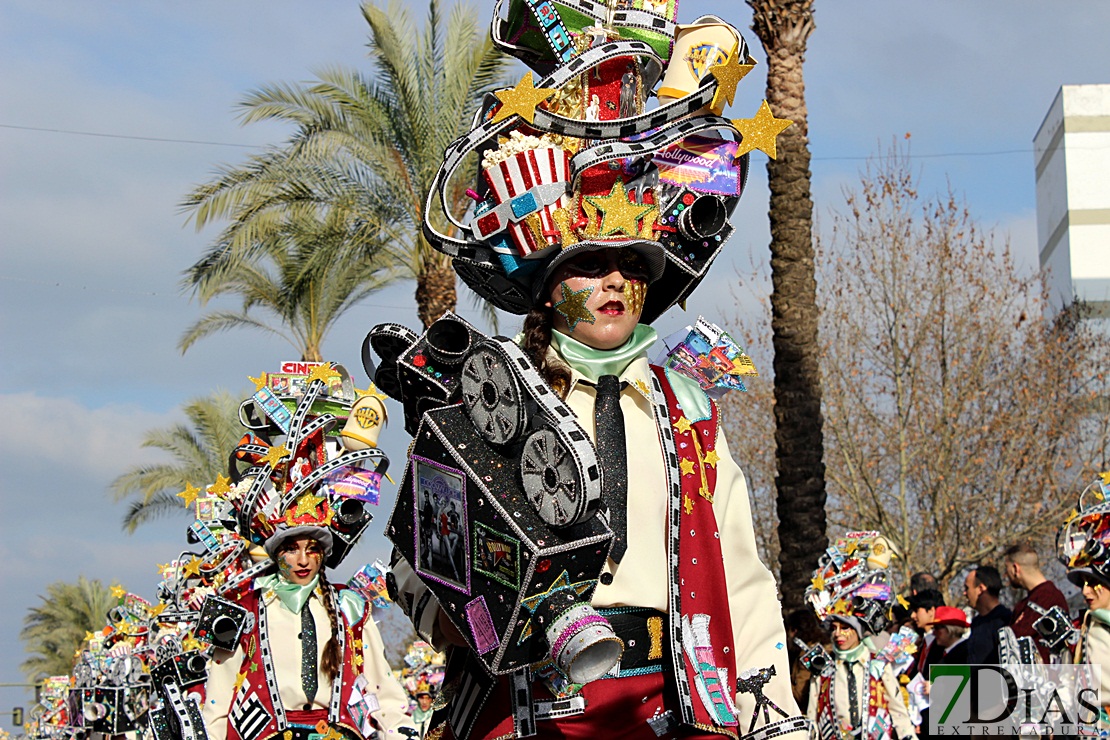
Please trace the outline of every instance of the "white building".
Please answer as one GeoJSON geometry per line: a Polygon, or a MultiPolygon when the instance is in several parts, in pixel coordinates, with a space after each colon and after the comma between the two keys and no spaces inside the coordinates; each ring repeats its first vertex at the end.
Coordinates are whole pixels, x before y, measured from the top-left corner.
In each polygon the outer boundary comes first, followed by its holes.
{"type": "Polygon", "coordinates": [[[1034,139],[1039,257],[1041,266],[1049,268],[1051,300],[1058,309],[1076,298],[1087,302],[1094,317],[1110,318],[1110,85],[1096,85],[1065,85],[1058,92],[1034,139]]]}

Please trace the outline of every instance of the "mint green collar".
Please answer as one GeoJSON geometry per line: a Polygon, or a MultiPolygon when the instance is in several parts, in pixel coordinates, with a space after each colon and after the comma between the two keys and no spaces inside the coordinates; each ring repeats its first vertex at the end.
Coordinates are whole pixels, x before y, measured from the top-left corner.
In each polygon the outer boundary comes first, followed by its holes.
{"type": "Polygon", "coordinates": [[[854,648],[847,650],[841,650],[834,647],[834,653],[839,660],[851,663],[860,661],[863,657],[863,653],[867,650],[867,646],[862,642],[854,648]]]}
{"type": "Polygon", "coordinates": [[[270,574],[256,579],[257,584],[266,592],[271,591],[277,596],[286,609],[295,614],[299,614],[318,585],[319,576],[314,577],[311,582],[303,586],[292,583],[278,574],[270,574]]]}
{"type": "Polygon", "coordinates": [[[552,331],[552,343],[564,361],[587,380],[594,384],[603,375],[620,375],[632,361],[645,352],[657,339],[657,333],[652,327],[638,323],[627,343],[613,350],[600,350],[584,344],[569,336],[558,331],[552,331]]]}
{"type": "Polygon", "coordinates": [[[1106,609],[1093,609],[1091,612],[1093,618],[1105,625],[1110,626],[1110,610],[1106,609]]]}

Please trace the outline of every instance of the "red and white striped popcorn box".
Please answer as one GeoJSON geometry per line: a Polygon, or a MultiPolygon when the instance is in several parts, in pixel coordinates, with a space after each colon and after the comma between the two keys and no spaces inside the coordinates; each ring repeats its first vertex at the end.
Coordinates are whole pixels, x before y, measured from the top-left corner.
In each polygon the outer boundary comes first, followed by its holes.
{"type": "Polygon", "coordinates": [[[511,155],[503,161],[483,170],[483,176],[490,187],[497,205],[478,217],[476,226],[479,237],[486,239],[506,229],[520,257],[531,258],[560,241],[560,233],[552,217],[553,210],[567,207],[571,200],[569,192],[569,155],[564,149],[556,147],[539,147],[511,155]],[[538,214],[542,232],[538,237],[524,220],[534,213],[538,214]]]}

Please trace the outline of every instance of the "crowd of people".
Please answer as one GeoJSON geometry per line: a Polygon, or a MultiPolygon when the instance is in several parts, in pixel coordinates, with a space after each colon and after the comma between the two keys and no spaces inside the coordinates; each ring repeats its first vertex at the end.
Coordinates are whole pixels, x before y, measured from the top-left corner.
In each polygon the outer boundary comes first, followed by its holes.
{"type": "MultiPolygon", "coordinates": [[[[851,578],[839,583],[842,609],[831,608],[818,589],[811,589],[810,608],[797,609],[785,616],[794,697],[814,724],[814,734],[822,740],[850,737],[905,740],[932,737],[929,698],[931,668],[938,665],[1067,664],[1110,662],[1110,569],[1105,552],[1110,519],[1104,497],[1110,494],[1110,475],[1105,474],[1087,490],[1097,493],[1092,502],[1083,502],[1061,530],[1058,542],[1061,560],[1068,566],[1067,579],[1081,590],[1085,606],[1073,614],[1062,590],[1045,575],[1037,550],[1027,542],[1012,544],[1002,555],[1001,568],[982,563],[966,570],[961,598],[949,599],[932,573],[915,572],[901,595],[886,600],[872,590],[860,597],[870,585],[851,578]],[[912,645],[900,654],[885,650],[893,636],[912,635],[912,645]],[[865,607],[880,602],[887,618],[867,620],[865,607]],[[1011,607],[1003,602],[1004,584],[1020,597],[1011,607]]],[[[829,572],[819,567],[813,583],[824,588],[829,572]]],[[[1104,706],[1100,722],[1105,731],[1108,718],[1104,706]]],[[[872,538],[877,533],[854,533],[872,538]]]]}

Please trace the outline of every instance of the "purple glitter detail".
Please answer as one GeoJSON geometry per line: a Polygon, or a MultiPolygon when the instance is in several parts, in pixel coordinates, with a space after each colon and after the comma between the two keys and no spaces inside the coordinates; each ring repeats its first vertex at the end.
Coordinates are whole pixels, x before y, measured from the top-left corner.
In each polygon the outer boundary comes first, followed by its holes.
{"type": "Polygon", "coordinates": [[[597,614],[593,614],[577,620],[569,625],[561,634],[552,647],[552,656],[558,656],[567,642],[584,628],[592,624],[603,622],[608,623],[604,616],[597,614]]]}

